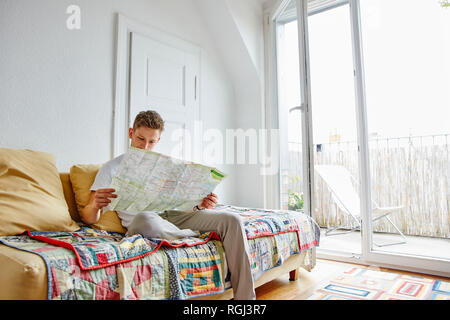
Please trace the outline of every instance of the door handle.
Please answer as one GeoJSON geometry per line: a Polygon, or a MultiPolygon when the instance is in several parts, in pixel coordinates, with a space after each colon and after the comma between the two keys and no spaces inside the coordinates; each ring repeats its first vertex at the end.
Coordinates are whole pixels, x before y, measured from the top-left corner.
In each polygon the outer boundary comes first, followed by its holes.
{"type": "Polygon", "coordinates": [[[296,106],[289,109],[289,113],[290,113],[297,110],[304,111],[304,104],[299,105],[301,106],[296,106]]]}
{"type": "Polygon", "coordinates": [[[194,81],[194,100],[197,100],[197,76],[195,76],[194,81]]]}

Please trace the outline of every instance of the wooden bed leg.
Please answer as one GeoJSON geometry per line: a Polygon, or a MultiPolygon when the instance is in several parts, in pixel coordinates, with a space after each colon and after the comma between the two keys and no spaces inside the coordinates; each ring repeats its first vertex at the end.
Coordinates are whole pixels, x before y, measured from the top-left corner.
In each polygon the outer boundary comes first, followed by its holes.
{"type": "Polygon", "coordinates": [[[296,269],[295,269],[289,272],[289,279],[290,281],[294,281],[298,280],[299,274],[299,268],[298,268],[296,269]]]}

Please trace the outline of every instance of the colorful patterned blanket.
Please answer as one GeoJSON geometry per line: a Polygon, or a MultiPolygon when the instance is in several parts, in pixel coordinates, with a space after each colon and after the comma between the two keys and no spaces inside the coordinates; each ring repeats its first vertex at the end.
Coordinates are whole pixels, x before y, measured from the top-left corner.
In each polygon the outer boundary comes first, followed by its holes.
{"type": "Polygon", "coordinates": [[[88,270],[101,268],[138,259],[155,252],[161,248],[161,246],[176,247],[186,246],[190,247],[203,244],[212,239],[221,240],[215,232],[206,233],[197,238],[193,237],[176,240],[170,240],[145,238],[138,234],[126,237],[120,233],[98,230],[83,226],[76,232],[58,232],[36,231],[27,231],[26,235],[32,239],[48,243],[55,246],[59,246],[73,251],[79,265],[82,270],[88,270]]]}
{"type": "Polygon", "coordinates": [[[273,210],[248,208],[226,205],[216,205],[215,210],[225,211],[238,214],[242,217],[248,240],[266,236],[271,236],[284,233],[292,232],[296,232],[298,236],[298,240],[300,251],[308,249],[314,246],[318,246],[320,238],[320,228],[312,218],[300,212],[289,210],[273,210]]]}
{"type": "MultiPolygon", "coordinates": [[[[175,241],[145,238],[139,235],[125,236],[119,233],[97,230],[87,227],[81,227],[76,233],[29,231],[22,235],[0,238],[1,243],[23,250],[39,254],[46,262],[48,273],[48,299],[183,299],[218,293],[230,288],[230,274],[227,269],[224,250],[219,238],[214,232],[206,233],[197,238],[187,238],[175,241]]],[[[296,254],[319,244],[319,228],[311,218],[303,214],[290,211],[251,209],[219,205],[215,209],[240,214],[243,219],[249,242],[253,274],[255,279],[268,270],[279,265],[292,254],[296,254]]]]}

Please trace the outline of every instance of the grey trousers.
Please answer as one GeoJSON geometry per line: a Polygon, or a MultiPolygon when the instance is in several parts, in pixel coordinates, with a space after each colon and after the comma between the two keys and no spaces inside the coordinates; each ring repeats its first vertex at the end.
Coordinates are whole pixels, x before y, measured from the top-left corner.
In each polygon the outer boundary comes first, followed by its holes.
{"type": "Polygon", "coordinates": [[[221,239],[224,247],[228,267],[231,273],[231,283],[235,300],[254,300],[255,296],[254,285],[252,276],[248,243],[241,217],[239,215],[221,211],[204,209],[196,212],[188,212],[173,210],[168,210],[159,215],[164,219],[172,223],[181,229],[190,229],[201,233],[209,231],[215,231],[221,239]]]}

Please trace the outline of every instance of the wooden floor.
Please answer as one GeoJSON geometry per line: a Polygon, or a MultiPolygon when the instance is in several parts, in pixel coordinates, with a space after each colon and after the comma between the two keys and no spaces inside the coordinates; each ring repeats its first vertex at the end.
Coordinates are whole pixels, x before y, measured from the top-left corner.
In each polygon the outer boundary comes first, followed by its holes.
{"type": "Polygon", "coordinates": [[[310,272],[307,271],[301,268],[299,272],[299,278],[295,281],[289,281],[289,273],[279,278],[265,284],[256,289],[256,300],[302,300],[306,299],[313,294],[315,290],[327,283],[331,278],[353,266],[378,270],[418,276],[441,280],[450,281],[450,278],[440,277],[431,275],[427,275],[408,272],[401,272],[397,270],[392,270],[384,268],[376,268],[321,259],[317,259],[316,267],[310,272]]]}

